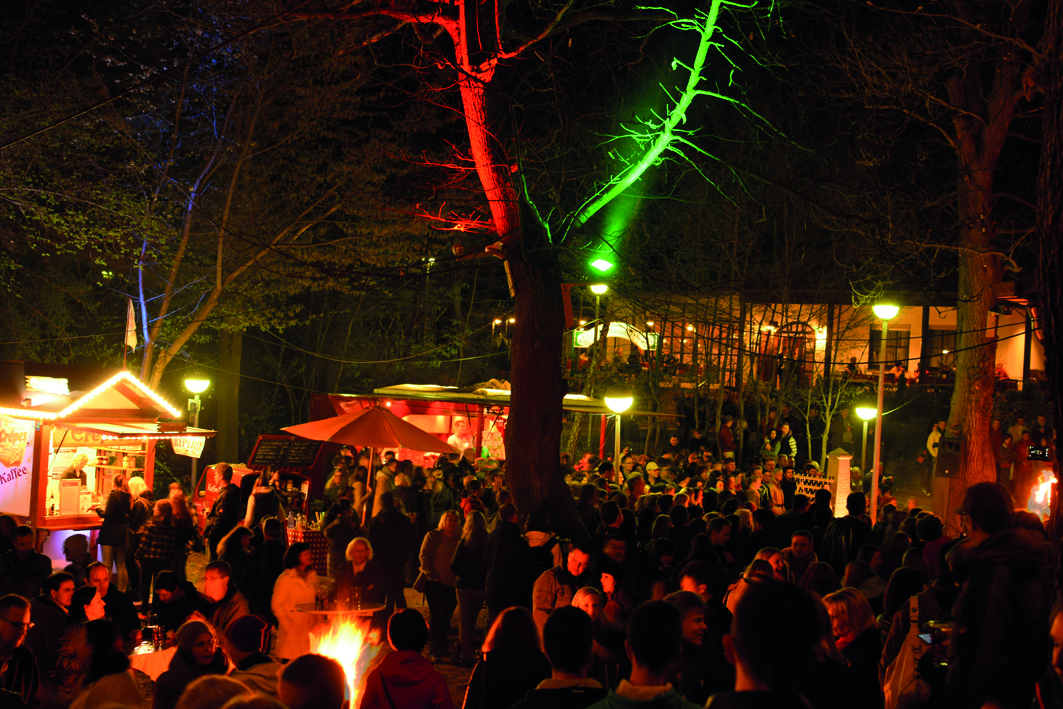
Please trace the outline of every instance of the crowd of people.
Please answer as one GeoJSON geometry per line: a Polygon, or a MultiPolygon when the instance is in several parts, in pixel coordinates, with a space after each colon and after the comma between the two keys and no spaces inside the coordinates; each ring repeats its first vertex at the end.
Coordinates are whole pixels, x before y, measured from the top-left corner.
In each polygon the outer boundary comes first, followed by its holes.
{"type": "Polygon", "coordinates": [[[1039,516],[1019,509],[1005,485],[983,482],[967,489],[958,518],[963,533],[951,538],[945,522],[910,499],[905,506],[888,496],[872,523],[862,491],[834,500],[826,487],[810,497],[797,491],[792,460],[781,448],[741,471],[732,455],[717,461],[700,446],[688,451],[675,438],[659,459],[623,454],[617,464],[586,454],[574,463],[563,455],[559,465],[574,499],[520,515],[506,487],[505,463],[454,453],[426,470],[387,452],[378,462],[346,450],[334,459],[322,529],[328,542],[329,589],[323,589],[307,543],[289,543],[271,490],[277,479],[266,470],[245,502],[227,464],[213,466],[219,493],[201,535],[181,521],[190,510],[180,489],[156,503],[147,491],[118,479],[101,517],[137,539],[119,546],[119,534],[99,536],[112,549],[97,563],[79,541],[70,544],[68,569],[52,574],[50,560],[34,550],[34,530],[1,517],[0,596],[0,689],[8,706],[77,707],[140,706],[128,656],[146,627],[159,627],[175,653],[153,688],[154,709],[273,707],[340,709],[347,684],[342,666],[311,651],[310,638],[320,618],[296,609],[327,593],[332,601],[378,603],[383,607],[367,621],[388,644],[364,679],[359,707],[451,708],[450,689],[435,665],[446,663],[471,669],[464,708],[685,709],[692,707],[896,707],[915,698],[932,707],[1063,706],[1063,611],[1049,611],[1055,559],[1039,516]],[[201,590],[187,580],[184,560],[199,542],[209,555],[201,590]],[[410,587],[427,600],[427,617],[406,605],[410,587]],[[458,633],[453,643],[449,632],[456,613],[458,633]]]}

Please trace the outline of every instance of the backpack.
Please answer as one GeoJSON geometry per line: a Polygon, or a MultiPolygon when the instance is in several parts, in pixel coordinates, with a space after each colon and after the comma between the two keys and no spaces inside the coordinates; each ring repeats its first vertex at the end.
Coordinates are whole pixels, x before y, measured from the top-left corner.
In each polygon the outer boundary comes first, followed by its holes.
{"type": "Polygon", "coordinates": [[[918,662],[928,647],[919,637],[919,602],[916,596],[909,598],[910,620],[909,629],[902,648],[899,654],[886,670],[883,688],[885,699],[885,709],[912,709],[926,705],[932,691],[929,685],[918,673],[918,662]]]}
{"type": "Polygon", "coordinates": [[[539,578],[542,574],[555,567],[553,550],[559,543],[557,537],[551,537],[546,543],[541,546],[529,548],[529,558],[531,570],[531,578],[533,581],[539,578]]]}

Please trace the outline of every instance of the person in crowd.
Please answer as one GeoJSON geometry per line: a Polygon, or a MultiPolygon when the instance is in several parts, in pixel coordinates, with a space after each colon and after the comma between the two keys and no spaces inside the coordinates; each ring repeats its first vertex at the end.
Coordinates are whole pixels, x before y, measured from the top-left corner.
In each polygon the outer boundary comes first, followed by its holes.
{"type": "Polygon", "coordinates": [[[784,534],[775,529],[775,514],[769,509],[757,509],[752,515],[754,524],[753,531],[739,549],[738,562],[740,566],[747,566],[756,556],[761,549],[768,547],[778,549],[786,547],[789,540],[784,534]]]}
{"type": "MultiPolygon", "coordinates": [[[[882,551],[882,567],[876,571],[887,580],[893,572],[901,566],[904,553],[911,548],[911,538],[903,531],[898,531],[890,537],[882,551]]],[[[901,526],[908,526],[916,521],[910,517],[903,522],[901,526]]]]}
{"type": "MultiPolygon", "coordinates": [[[[909,618],[909,599],[922,593],[929,579],[923,572],[914,569],[902,568],[895,571],[891,576],[883,596],[881,611],[876,620],[884,640],[891,633],[893,621],[897,620],[907,629],[909,618]],[[898,611],[904,611],[901,615],[897,615],[898,611]]],[[[885,649],[883,655],[887,654],[885,649]]]]}
{"type": "Polygon", "coordinates": [[[323,498],[327,507],[337,504],[340,498],[340,494],[346,485],[345,478],[347,473],[346,468],[343,464],[344,457],[339,454],[333,455],[333,464],[334,466],[332,474],[325,485],[323,493],[323,498]]]}
{"type": "Polygon", "coordinates": [[[216,560],[218,543],[237,525],[240,519],[241,497],[240,487],[232,482],[233,471],[228,463],[221,462],[214,465],[214,481],[219,489],[218,495],[207,516],[204,534],[208,549],[210,562],[216,560]]]}
{"type": "Polygon", "coordinates": [[[490,629],[482,649],[482,659],[477,663],[469,682],[462,709],[475,709],[479,707],[511,706],[522,699],[526,693],[551,675],[550,665],[542,651],[539,631],[530,613],[524,608],[517,607],[507,609],[498,617],[490,629]]]}
{"type": "Polygon", "coordinates": [[[811,566],[819,561],[813,549],[813,535],[809,532],[802,530],[794,532],[791,536],[791,542],[790,546],[782,550],[782,557],[790,571],[795,583],[800,583],[801,579],[811,566]]]}
{"type": "Polygon", "coordinates": [[[272,591],[276,579],[284,570],[284,558],[286,551],[286,544],[282,541],[286,531],[278,518],[265,518],[261,524],[263,541],[251,550],[244,564],[239,581],[238,587],[243,590],[251,612],[268,620],[274,620],[271,611],[272,591]]]}
{"type": "Polygon", "coordinates": [[[16,695],[27,705],[35,704],[40,687],[40,674],[32,651],[23,645],[28,632],[32,627],[30,602],[18,594],[7,594],[0,598],[0,691],[5,690],[16,695]]]}
{"type": "Polygon", "coordinates": [[[233,702],[251,698],[250,690],[244,683],[223,675],[208,674],[199,678],[190,683],[177,702],[175,709],[215,709],[228,706],[233,702]]]}
{"type": "Polygon", "coordinates": [[[167,500],[161,500],[155,503],[153,516],[143,533],[136,555],[141,564],[141,572],[143,587],[149,599],[155,576],[172,565],[177,536],[177,530],[172,521],[172,504],[167,500]]]}
{"type": "Polygon", "coordinates": [[[90,620],[80,626],[74,641],[74,651],[79,663],[87,669],[84,691],[71,703],[70,709],[100,709],[113,706],[140,707],[141,703],[140,695],[131,673],[129,657],[120,649],[118,628],[107,619],[90,620]]]}
{"type": "Polygon", "coordinates": [[[153,508],[153,502],[151,494],[143,478],[135,475],[129,477],[127,483],[132,499],[132,508],[129,515],[126,555],[126,564],[129,581],[127,593],[131,598],[138,599],[142,597],[151,597],[141,587],[141,572],[140,563],[136,555],[139,548],[141,537],[152,516],[153,508]]]}
{"type": "Polygon", "coordinates": [[[349,499],[340,499],[330,510],[323,528],[323,532],[328,542],[328,575],[334,579],[339,569],[346,561],[346,550],[351,541],[357,537],[363,536],[362,528],[355,517],[353,502],[349,499]]]}
{"type": "Polygon", "coordinates": [[[231,569],[234,584],[240,587],[237,582],[242,576],[243,568],[250,553],[253,536],[253,532],[246,526],[236,526],[228,534],[219,541],[217,548],[218,559],[227,562],[231,569]]]}
{"type": "Polygon", "coordinates": [[[75,588],[74,578],[70,574],[63,572],[57,572],[48,577],[43,584],[41,595],[31,600],[31,616],[33,627],[28,630],[24,644],[33,652],[42,680],[49,680],[55,673],[59,642],[69,623],[69,611],[75,588]]]}
{"type": "Polygon", "coordinates": [[[944,526],[940,518],[931,514],[918,521],[918,531],[920,538],[926,542],[924,549],[924,560],[927,564],[928,574],[928,579],[935,579],[940,571],[939,560],[942,548],[951,541],[951,537],[944,534],[944,526]]]}
{"type": "Polygon", "coordinates": [[[384,574],[385,609],[384,616],[389,616],[394,608],[402,609],[406,608],[404,585],[405,568],[414,541],[415,529],[408,517],[396,508],[394,496],[391,492],[384,492],[379,497],[380,511],[373,517],[369,527],[368,538],[375,552],[375,557],[384,574]]]}
{"type": "Polygon", "coordinates": [[[177,531],[175,541],[172,568],[182,582],[187,580],[186,567],[188,553],[196,542],[198,531],[198,522],[194,506],[190,506],[182,489],[178,485],[177,489],[171,489],[168,498],[172,508],[173,524],[177,531]]]}
{"type": "Polygon", "coordinates": [[[638,602],[638,594],[628,572],[622,565],[611,560],[599,568],[600,574],[600,584],[604,599],[604,604],[602,612],[607,621],[616,626],[625,627],[627,621],[638,602]]]}
{"type": "Polygon", "coordinates": [[[447,632],[457,604],[455,589],[456,578],[450,564],[460,540],[458,514],[450,509],[440,517],[438,528],[426,535],[420,553],[420,568],[426,579],[424,592],[430,609],[430,653],[434,659],[448,659],[447,646],[447,632]]]}
{"type": "Polygon", "coordinates": [[[590,705],[590,709],[696,709],[697,705],[683,699],[667,680],[671,665],[680,654],[683,635],[682,619],[679,612],[674,606],[662,601],[650,601],[638,607],[629,620],[625,651],[632,665],[629,677],[620,681],[616,689],[610,690],[606,698],[590,705]]]}
{"type": "Polygon", "coordinates": [[[853,672],[857,683],[858,696],[853,697],[854,704],[868,708],[883,707],[884,701],[878,675],[878,663],[882,653],[882,639],[871,606],[863,595],[855,588],[844,588],[822,598],[831,620],[831,625],[838,649],[853,672]]]}
{"type": "Polygon", "coordinates": [[[823,597],[840,589],[841,584],[831,565],[824,562],[817,562],[809,567],[798,585],[803,589],[818,596],[823,597]]]}
{"type": "Polygon", "coordinates": [[[105,509],[96,508],[95,513],[104,520],[97,537],[97,543],[100,547],[103,563],[109,569],[117,567],[117,589],[124,593],[128,584],[128,573],[126,567],[126,558],[127,534],[129,530],[130,515],[133,505],[133,500],[124,475],[120,473],[114,476],[112,489],[108,496],[105,509]]]}
{"type": "Polygon", "coordinates": [[[210,624],[215,628],[225,628],[238,617],[249,614],[250,610],[247,600],[238,590],[232,578],[232,573],[227,561],[215,560],[206,565],[204,575],[204,595],[210,604],[210,624]]]}
{"type": "Polygon", "coordinates": [[[71,574],[74,579],[76,588],[84,585],[88,566],[92,560],[89,554],[89,544],[88,537],[83,534],[74,534],[64,539],[62,550],[64,557],[69,564],[63,568],[64,572],[71,574]]]}
{"type": "Polygon", "coordinates": [[[151,613],[155,616],[157,624],[163,628],[168,638],[173,639],[178,628],[187,621],[189,617],[197,613],[204,615],[209,612],[208,605],[197,591],[191,582],[179,580],[175,571],[163,570],[156,575],[154,585],[154,596],[151,606],[151,613]]]}
{"type": "Polygon", "coordinates": [[[346,676],[343,668],[336,660],[317,654],[306,654],[287,664],[280,673],[277,698],[289,709],[342,709],[345,704],[346,676]]]}
{"type": "Polygon", "coordinates": [[[195,680],[206,675],[227,675],[230,669],[230,660],[218,643],[214,627],[210,624],[199,620],[185,622],[178,630],[176,636],[178,650],[174,654],[167,669],[156,679],[153,700],[153,709],[174,709],[186,688],[195,680]]]}
{"type": "Polygon", "coordinates": [[[866,499],[862,492],[849,493],[846,502],[847,516],[836,519],[827,527],[822,542],[818,547],[821,551],[822,558],[834,568],[836,574],[840,576],[844,575],[845,567],[854,560],[861,547],[872,542],[872,529],[861,519],[866,510],[866,499]]]}
{"type": "Polygon", "coordinates": [[[873,615],[877,614],[882,608],[883,596],[887,587],[887,583],[882,577],[875,573],[869,565],[858,559],[850,563],[846,568],[846,573],[842,581],[842,588],[853,588],[860,592],[868,601],[871,606],[873,615]]]}
{"type": "Polygon", "coordinates": [[[260,540],[261,534],[259,527],[262,520],[269,517],[284,518],[285,514],[282,497],[276,486],[280,479],[279,473],[267,466],[261,473],[253,488],[247,503],[246,513],[244,519],[244,527],[253,532],[260,540]]]}
{"type": "Polygon", "coordinates": [[[289,547],[284,560],[285,571],[275,581],[271,605],[271,609],[279,624],[275,654],[281,659],[293,659],[310,651],[310,633],[317,625],[317,616],[297,611],[300,604],[314,604],[318,590],[318,577],[313,565],[313,555],[308,543],[297,542],[289,547]]]}
{"type": "Polygon", "coordinates": [[[683,634],[680,653],[673,667],[674,684],[686,699],[702,706],[715,688],[733,686],[734,674],[728,670],[727,663],[723,655],[722,637],[730,630],[731,615],[725,611],[728,623],[726,627],[713,628],[711,632],[706,622],[706,604],[698,594],[688,591],[678,591],[667,596],[664,600],[679,611],[682,624],[683,634]]]}
{"type": "Polygon", "coordinates": [[[494,530],[488,536],[484,549],[485,600],[488,610],[487,627],[491,627],[498,616],[505,608],[516,606],[531,608],[531,589],[533,580],[529,578],[530,554],[528,542],[522,537],[516,507],[509,502],[499,507],[499,519],[494,530]]]}
{"type": "Polygon", "coordinates": [[[453,706],[446,680],[421,653],[429,639],[429,631],[422,614],[412,609],[407,609],[394,614],[388,621],[387,638],[393,652],[387,654],[382,662],[368,673],[364,692],[360,698],[358,709],[389,709],[400,707],[407,709],[449,709],[453,706]]]}
{"type": "Polygon", "coordinates": [[[96,588],[102,601],[106,607],[106,617],[113,621],[121,631],[123,642],[128,648],[139,639],[141,624],[135,607],[131,600],[111,583],[111,571],[101,563],[95,562],[88,567],[87,580],[88,584],[96,588]]]}
{"type": "Polygon", "coordinates": [[[471,667],[475,661],[473,638],[476,622],[484,603],[485,574],[484,569],[484,549],[488,534],[486,519],[483,514],[474,509],[467,513],[464,529],[450,564],[451,569],[455,575],[459,617],[459,631],[460,645],[455,647],[451,660],[456,664],[460,662],[471,667]]]}
{"type": "MultiPolygon", "coordinates": [[[[384,571],[374,560],[374,550],[369,540],[363,537],[357,537],[349,543],[346,552],[346,563],[340,567],[335,579],[334,590],[335,598],[343,603],[350,603],[357,593],[363,603],[385,603],[384,571]]],[[[374,614],[373,623],[379,629],[385,627],[387,615],[383,610],[374,614]]]]}
{"type": "Polygon", "coordinates": [[[672,575],[676,552],[675,544],[666,538],[659,538],[651,541],[648,546],[649,550],[649,560],[643,574],[643,580],[642,597],[655,600],[661,600],[671,590],[669,586],[672,575]]]}
{"type": "Polygon", "coordinates": [[[548,619],[543,629],[543,647],[551,668],[551,676],[526,693],[525,698],[513,705],[512,709],[582,709],[606,697],[608,692],[596,681],[587,677],[593,661],[594,630],[590,617],[575,607],[558,608],[548,619]]]}
{"type": "Polygon", "coordinates": [[[727,610],[733,614],[742,596],[754,585],[775,580],[776,573],[770,562],[764,559],[756,559],[749,565],[745,571],[728,589],[724,601],[727,610]]]}
{"type": "Polygon", "coordinates": [[[233,679],[240,681],[252,691],[275,696],[278,688],[278,673],[284,667],[267,654],[270,650],[272,626],[264,619],[255,615],[246,615],[233,620],[225,630],[224,634],[234,668],[229,676],[233,679]]]}
{"type": "Polygon", "coordinates": [[[529,514],[526,529],[524,536],[531,551],[533,568],[540,568],[543,564],[547,565],[539,571],[560,565],[562,558],[562,550],[560,542],[551,530],[546,510],[540,508],[529,514]]]}
{"type": "Polygon", "coordinates": [[[1047,642],[1049,598],[1038,569],[1046,562],[1044,546],[1026,531],[1012,526],[1012,503],[1007,491],[993,483],[978,483],[967,488],[960,510],[961,525],[971,547],[970,568],[954,608],[954,624],[947,680],[948,695],[960,706],[980,706],[996,703],[1001,706],[1028,706],[1033,700],[1033,689],[1047,662],[1043,650],[1047,642]]]}
{"type": "Polygon", "coordinates": [[[83,489],[87,486],[87,474],[84,469],[87,466],[89,458],[87,454],[83,453],[78,453],[73,458],[70,466],[63,470],[61,479],[75,479],[80,480],[80,484],[83,489]]]}
{"type": "Polygon", "coordinates": [[[736,680],[733,692],[722,692],[711,697],[707,705],[713,709],[741,709],[756,707],[777,707],[781,709],[807,709],[810,705],[800,693],[800,687],[812,672],[818,656],[817,649],[821,637],[818,605],[806,592],[791,584],[763,584],[750,589],[739,605],[729,634],[724,639],[727,656],[736,668],[736,680]],[[778,623],[778,618],[787,618],[786,623],[778,623]],[[769,614],[763,609],[773,609],[769,614]]]}
{"type": "Polygon", "coordinates": [[[532,594],[533,598],[534,618],[537,627],[541,630],[553,609],[569,605],[576,590],[580,587],[578,581],[590,562],[591,548],[585,544],[579,544],[570,551],[565,566],[558,566],[545,572],[535,581],[532,594]]]}

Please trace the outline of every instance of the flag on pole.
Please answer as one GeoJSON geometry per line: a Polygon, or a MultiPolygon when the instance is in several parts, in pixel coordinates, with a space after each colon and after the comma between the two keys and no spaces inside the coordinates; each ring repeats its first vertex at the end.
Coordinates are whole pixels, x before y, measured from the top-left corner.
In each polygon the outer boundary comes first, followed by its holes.
{"type": "Polygon", "coordinates": [[[136,321],[134,307],[131,298],[127,298],[128,302],[127,319],[125,342],[126,345],[132,348],[137,348],[136,321]]]}

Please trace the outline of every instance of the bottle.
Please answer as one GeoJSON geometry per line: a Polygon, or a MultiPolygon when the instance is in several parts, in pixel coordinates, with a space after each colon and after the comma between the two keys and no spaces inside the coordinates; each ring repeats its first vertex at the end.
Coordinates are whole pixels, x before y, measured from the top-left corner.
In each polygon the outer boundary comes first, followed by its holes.
{"type": "Polygon", "coordinates": [[[294,512],[290,511],[287,516],[287,527],[290,531],[295,529],[295,521],[294,512]]]}

